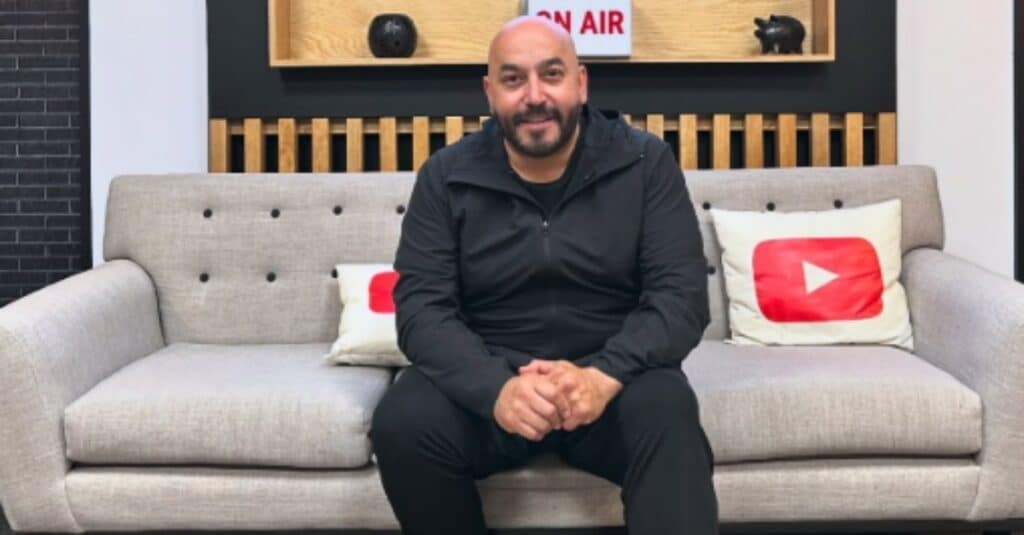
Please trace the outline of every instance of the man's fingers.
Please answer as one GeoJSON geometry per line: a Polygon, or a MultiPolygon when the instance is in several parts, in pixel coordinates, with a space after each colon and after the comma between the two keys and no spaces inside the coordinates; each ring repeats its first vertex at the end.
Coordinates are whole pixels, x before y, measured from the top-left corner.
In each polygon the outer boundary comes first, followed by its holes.
{"type": "Polygon", "coordinates": [[[519,413],[519,417],[521,422],[540,435],[542,435],[548,431],[551,427],[546,419],[536,413],[528,407],[519,413]]]}
{"type": "Polygon", "coordinates": [[[561,426],[561,419],[558,407],[547,399],[541,394],[536,391],[527,396],[527,403],[534,413],[548,421],[551,428],[555,428],[561,426]]]}

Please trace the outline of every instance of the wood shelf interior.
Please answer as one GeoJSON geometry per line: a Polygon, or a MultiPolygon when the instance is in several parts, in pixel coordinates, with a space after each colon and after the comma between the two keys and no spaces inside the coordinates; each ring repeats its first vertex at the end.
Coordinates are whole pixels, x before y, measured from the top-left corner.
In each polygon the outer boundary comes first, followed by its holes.
{"type": "MultiPolygon", "coordinates": [[[[521,13],[519,2],[512,0],[446,0],[442,2],[422,0],[268,0],[269,61],[273,67],[485,64],[490,40],[503,23],[521,13]],[[413,19],[418,35],[417,48],[411,58],[375,58],[369,50],[367,33],[372,17],[384,13],[405,13],[413,19]]],[[[588,62],[646,63],[707,62],[725,63],[762,62],[826,62],[835,60],[835,0],[635,0],[632,7],[632,55],[628,58],[584,58],[588,62]],[[771,14],[792,16],[802,21],[808,34],[803,42],[804,54],[761,54],[759,41],[754,35],[754,17],[766,18],[771,14]]]]}

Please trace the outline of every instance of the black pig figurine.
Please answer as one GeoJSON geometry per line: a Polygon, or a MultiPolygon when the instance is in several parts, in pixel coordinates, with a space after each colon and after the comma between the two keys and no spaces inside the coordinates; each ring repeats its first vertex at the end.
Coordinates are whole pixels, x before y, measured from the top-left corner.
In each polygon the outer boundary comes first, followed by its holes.
{"type": "Polygon", "coordinates": [[[754,22],[759,28],[753,32],[762,44],[762,53],[767,53],[777,50],[781,54],[797,53],[802,55],[802,43],[806,34],[803,24],[797,19],[789,16],[771,14],[769,19],[755,18],[754,22]]]}

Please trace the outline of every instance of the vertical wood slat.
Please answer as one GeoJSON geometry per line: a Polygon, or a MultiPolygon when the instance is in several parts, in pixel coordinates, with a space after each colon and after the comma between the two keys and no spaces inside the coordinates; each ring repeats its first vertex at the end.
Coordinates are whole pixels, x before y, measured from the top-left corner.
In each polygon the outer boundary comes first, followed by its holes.
{"type": "Polygon", "coordinates": [[[648,114],[646,120],[646,128],[648,132],[654,134],[660,139],[664,139],[664,116],[660,114],[648,114]]]}
{"type": "Polygon", "coordinates": [[[627,125],[633,126],[632,125],[632,118],[631,114],[626,113],[622,113],[621,116],[627,125]]]}
{"type": "Polygon", "coordinates": [[[361,172],[364,168],[363,122],[362,118],[346,118],[346,172],[361,172]]]}
{"type": "Polygon", "coordinates": [[[728,169],[730,166],[730,126],[731,118],[729,114],[714,114],[712,120],[712,167],[716,169],[728,169]]]}
{"type": "Polygon", "coordinates": [[[859,166],[863,165],[863,113],[859,112],[849,112],[845,114],[844,123],[844,136],[845,154],[844,163],[847,166],[859,166]]]}
{"type": "Polygon", "coordinates": [[[243,122],[244,150],[244,168],[245,172],[263,172],[265,168],[264,141],[263,134],[263,121],[259,118],[245,118],[243,122]]]}
{"type": "Polygon", "coordinates": [[[292,118],[280,118],[278,121],[278,172],[283,173],[292,173],[297,171],[297,138],[296,119],[292,118]]]}
{"type": "Polygon", "coordinates": [[[681,169],[696,169],[698,165],[697,119],[696,114],[680,114],[678,118],[679,128],[679,163],[681,169]]]}
{"type": "Polygon", "coordinates": [[[797,163],[796,124],[796,115],[791,113],[780,113],[777,118],[776,135],[776,161],[778,167],[795,167],[797,163]]]}
{"type": "MultiPolygon", "coordinates": [[[[445,119],[445,139],[446,146],[456,142],[462,138],[464,134],[464,121],[462,116],[447,116],[445,119]]],[[[481,118],[480,125],[482,126],[485,120],[482,116],[481,118]]]]}
{"type": "Polygon", "coordinates": [[[877,125],[875,134],[876,144],[877,164],[882,165],[893,165],[897,164],[897,151],[896,114],[893,112],[884,112],[878,114],[877,125]]]}
{"type": "Polygon", "coordinates": [[[230,172],[230,133],[227,119],[211,119],[209,122],[209,142],[208,168],[209,172],[220,173],[230,172]]]}
{"type": "Polygon", "coordinates": [[[430,151],[429,136],[429,118],[425,116],[415,116],[412,122],[412,129],[413,171],[418,171],[424,162],[428,159],[430,151]]]}
{"type": "Polygon", "coordinates": [[[811,113],[810,139],[811,166],[826,167],[831,164],[830,143],[830,118],[828,113],[811,113]]]}
{"type": "Polygon", "coordinates": [[[378,130],[379,134],[379,138],[380,170],[385,172],[390,171],[397,171],[397,131],[396,118],[392,116],[387,117],[380,117],[378,130]]]}
{"type": "Polygon", "coordinates": [[[744,124],[744,164],[746,168],[762,168],[764,164],[763,131],[763,114],[749,113],[745,115],[744,124]]]}
{"type": "Polygon", "coordinates": [[[312,121],[312,172],[323,173],[330,172],[332,167],[330,121],[326,118],[314,118],[312,121]]]}

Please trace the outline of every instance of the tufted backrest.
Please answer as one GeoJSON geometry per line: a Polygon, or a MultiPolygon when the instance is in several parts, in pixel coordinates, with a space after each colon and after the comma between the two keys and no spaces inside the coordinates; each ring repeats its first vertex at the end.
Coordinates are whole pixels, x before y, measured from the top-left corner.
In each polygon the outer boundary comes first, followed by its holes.
{"type": "MultiPolygon", "coordinates": [[[[104,259],[129,258],[143,267],[155,282],[165,337],[168,343],[183,341],[207,343],[283,343],[328,342],[336,339],[340,306],[337,281],[331,270],[340,262],[391,262],[398,242],[402,215],[414,181],[413,172],[390,173],[280,174],[198,174],[124,175],[113,178],[108,197],[104,243],[104,259]]],[[[846,208],[900,196],[903,200],[903,250],[924,246],[943,247],[942,219],[933,169],[916,165],[854,168],[806,168],[685,172],[688,186],[701,223],[707,257],[714,271],[708,274],[713,321],[704,337],[720,339],[728,333],[717,241],[705,206],[738,209],[764,209],[770,201],[776,210],[834,209],[836,199],[846,208]]]]}

